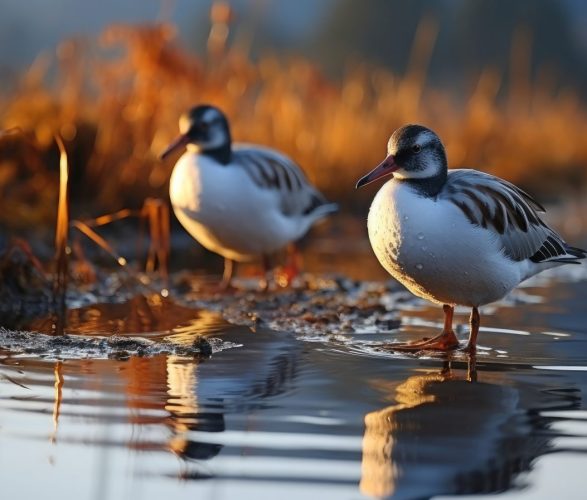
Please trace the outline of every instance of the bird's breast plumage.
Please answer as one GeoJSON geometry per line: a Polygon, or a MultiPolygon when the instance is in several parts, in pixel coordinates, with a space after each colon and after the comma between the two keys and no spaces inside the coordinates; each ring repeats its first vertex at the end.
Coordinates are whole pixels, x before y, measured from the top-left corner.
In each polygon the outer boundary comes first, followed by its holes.
{"type": "Polygon", "coordinates": [[[438,303],[461,304],[474,306],[494,301],[502,297],[520,282],[520,272],[516,264],[505,257],[497,242],[487,230],[472,225],[456,206],[430,197],[419,196],[404,182],[390,180],[382,187],[373,200],[368,219],[368,230],[371,243],[378,260],[387,271],[416,295],[438,303]]]}

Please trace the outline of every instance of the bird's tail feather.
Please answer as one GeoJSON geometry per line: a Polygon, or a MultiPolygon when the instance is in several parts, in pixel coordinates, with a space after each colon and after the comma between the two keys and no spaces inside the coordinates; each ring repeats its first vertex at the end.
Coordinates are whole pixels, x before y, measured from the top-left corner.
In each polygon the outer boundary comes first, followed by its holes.
{"type": "Polygon", "coordinates": [[[565,243],[564,245],[565,255],[561,255],[555,258],[551,258],[542,262],[547,263],[554,262],[552,263],[573,264],[581,264],[580,260],[587,258],[587,251],[579,248],[571,246],[565,243]]]}
{"type": "Polygon", "coordinates": [[[563,253],[536,261],[541,264],[581,264],[580,260],[587,258],[587,251],[576,247],[571,246],[562,241],[560,242],[563,246],[564,254],[563,253]]]}
{"type": "Polygon", "coordinates": [[[568,255],[574,256],[574,260],[578,260],[587,258],[587,251],[580,248],[567,245],[565,245],[565,249],[568,255]]]}
{"type": "Polygon", "coordinates": [[[311,213],[312,219],[316,220],[336,212],[340,209],[337,203],[327,203],[316,207],[311,213]]]}

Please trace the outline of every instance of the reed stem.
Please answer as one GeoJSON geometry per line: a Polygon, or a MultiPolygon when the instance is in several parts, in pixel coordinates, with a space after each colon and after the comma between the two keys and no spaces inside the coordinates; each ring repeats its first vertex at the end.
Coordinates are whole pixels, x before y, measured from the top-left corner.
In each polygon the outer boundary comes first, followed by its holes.
{"type": "Polygon", "coordinates": [[[55,139],[59,148],[60,157],[59,197],[58,204],[57,219],[55,240],[56,254],[55,258],[56,262],[56,272],[54,282],[54,302],[57,319],[55,326],[55,333],[62,335],[65,324],[66,310],[66,298],[68,271],[69,235],[69,209],[68,186],[69,168],[66,150],[62,140],[59,135],[55,135],[55,139]]]}

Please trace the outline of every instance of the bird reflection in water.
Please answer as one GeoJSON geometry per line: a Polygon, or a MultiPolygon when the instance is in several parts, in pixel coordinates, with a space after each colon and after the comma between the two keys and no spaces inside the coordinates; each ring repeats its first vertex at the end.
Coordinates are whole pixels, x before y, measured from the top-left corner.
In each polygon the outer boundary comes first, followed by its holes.
{"type": "Polygon", "coordinates": [[[549,445],[544,433],[537,433],[533,425],[541,425],[520,409],[521,394],[515,387],[504,384],[499,372],[483,372],[483,381],[476,382],[475,356],[469,359],[467,374],[455,371],[448,360],[441,371],[414,375],[399,385],[389,381],[373,380],[372,385],[396,402],[391,406],[366,414],[360,487],[363,494],[379,497],[408,498],[426,498],[435,494],[465,494],[502,491],[512,486],[512,481],[516,474],[529,468],[532,460],[547,450],[549,445]]]}
{"type": "MultiPolygon", "coordinates": [[[[218,337],[238,345],[246,345],[248,351],[244,355],[240,349],[230,349],[210,360],[205,357],[181,356],[162,353],[154,356],[130,355],[98,360],[88,359],[68,364],[65,380],[61,361],[55,364],[55,387],[53,416],[54,428],[51,438],[56,439],[62,405],[69,402],[63,391],[69,391],[67,376],[75,376],[77,371],[95,373],[100,385],[93,389],[105,395],[121,391],[124,395],[127,412],[124,418],[132,428],[127,447],[137,450],[161,450],[170,451],[186,460],[199,460],[212,458],[221,451],[222,445],[209,442],[197,442],[197,432],[221,432],[225,430],[225,413],[246,413],[265,404],[265,400],[283,393],[290,387],[295,378],[299,350],[294,338],[287,335],[276,336],[260,330],[254,331],[227,323],[218,312],[184,307],[162,297],[138,295],[126,302],[115,304],[98,304],[68,311],[68,332],[80,335],[140,335],[156,342],[191,345],[200,337],[218,337]],[[165,439],[153,439],[153,430],[167,428],[170,432],[165,439]]],[[[106,426],[119,421],[120,417],[114,414],[101,416],[106,426]]],[[[39,319],[34,326],[37,331],[51,326],[48,319],[39,319]]]]}
{"type": "MultiPolygon", "coordinates": [[[[164,449],[170,451],[185,460],[204,460],[212,458],[221,451],[222,445],[205,440],[198,442],[195,432],[223,432],[226,427],[224,414],[228,412],[235,413],[245,413],[264,404],[264,401],[287,390],[295,378],[299,349],[294,348],[288,336],[265,335],[263,331],[252,332],[249,328],[230,325],[223,320],[219,313],[199,309],[191,319],[169,330],[162,339],[179,343],[192,344],[197,335],[213,335],[248,347],[248,352],[244,357],[239,349],[225,351],[215,359],[185,357],[174,355],[162,355],[151,357],[130,357],[121,373],[125,376],[125,388],[131,423],[139,427],[155,423],[162,423],[172,432],[165,444],[142,441],[140,431],[132,434],[140,439],[128,445],[136,449],[164,449]],[[166,414],[163,418],[152,416],[162,413],[166,414]]],[[[151,326],[161,325],[162,315],[156,306],[157,314],[149,313],[146,301],[132,302],[140,307],[144,327],[146,318],[152,318],[151,326]]],[[[187,469],[181,475],[187,478],[192,477],[187,469]]],[[[137,324],[137,314],[132,314],[133,324],[137,324]]],[[[166,321],[173,320],[167,316],[166,321]]]]}
{"type": "MultiPolygon", "coordinates": [[[[162,354],[154,357],[131,356],[120,373],[125,377],[125,389],[130,423],[138,428],[132,433],[139,438],[128,446],[137,449],[164,449],[186,458],[204,459],[214,457],[222,448],[218,445],[199,444],[188,442],[187,433],[191,430],[212,432],[225,430],[223,414],[204,411],[198,401],[198,372],[204,358],[185,357],[162,354]],[[164,443],[145,441],[138,429],[155,423],[167,425],[173,435],[164,443]]],[[[154,300],[139,296],[116,309],[117,326],[119,331],[128,332],[139,327],[144,333],[159,329],[161,339],[189,345],[200,335],[215,335],[221,332],[227,325],[218,313],[205,310],[194,311],[175,305],[164,299],[154,300]],[[131,308],[127,319],[123,319],[121,314],[127,308],[131,308]]],[[[96,315],[104,323],[104,314],[96,315]]],[[[112,324],[111,316],[106,323],[112,324]]]]}
{"type": "MultiPolygon", "coordinates": [[[[276,348],[266,345],[267,349],[255,349],[247,359],[246,365],[231,359],[224,359],[223,363],[195,362],[174,356],[167,356],[167,397],[164,409],[170,414],[166,422],[173,433],[167,444],[168,449],[185,460],[204,460],[212,458],[221,451],[222,446],[207,439],[199,441],[196,432],[223,432],[226,428],[224,413],[244,415],[267,404],[267,400],[279,395],[288,390],[295,381],[298,351],[280,343],[276,348]]],[[[201,478],[203,471],[199,468],[195,473],[186,469],[181,475],[185,478],[201,478]]]]}
{"type": "Polygon", "coordinates": [[[168,442],[168,449],[177,455],[185,459],[204,460],[215,456],[221,451],[222,445],[211,443],[203,443],[190,440],[189,431],[220,432],[225,430],[224,414],[220,411],[204,411],[198,403],[198,396],[197,363],[187,362],[175,356],[168,356],[167,361],[167,370],[168,398],[165,405],[165,410],[169,412],[168,424],[172,430],[173,435],[168,442]]]}

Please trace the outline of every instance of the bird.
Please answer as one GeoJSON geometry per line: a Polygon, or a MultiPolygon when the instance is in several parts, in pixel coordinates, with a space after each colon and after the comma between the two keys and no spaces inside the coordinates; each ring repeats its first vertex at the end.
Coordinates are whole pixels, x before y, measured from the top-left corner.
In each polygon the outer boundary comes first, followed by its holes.
{"type": "Polygon", "coordinates": [[[541,219],[539,213],[546,211],[533,197],[515,185],[498,177],[473,169],[449,169],[444,145],[436,133],[422,125],[410,124],[397,129],[387,143],[387,156],[378,166],[358,180],[356,189],[387,176],[392,176],[375,195],[369,211],[367,224],[369,241],[382,267],[416,296],[443,306],[444,326],[440,334],[430,339],[392,344],[390,349],[401,351],[451,350],[460,347],[452,326],[455,305],[471,307],[469,340],[463,350],[475,353],[480,323],[479,307],[500,300],[524,280],[547,269],[566,264],[579,264],[587,255],[585,250],[571,246],[541,219]]]}
{"type": "Polygon", "coordinates": [[[271,254],[301,238],[315,222],[338,210],[337,204],[329,202],[309,181],[299,166],[287,156],[273,149],[259,145],[233,143],[228,118],[219,108],[209,104],[202,104],[193,107],[181,115],[179,122],[180,135],[159,155],[162,160],[178,149],[187,148],[173,168],[169,189],[171,204],[176,217],[189,234],[207,249],[224,257],[225,266],[220,288],[230,288],[235,262],[246,262],[262,257],[267,272],[271,254]]]}

